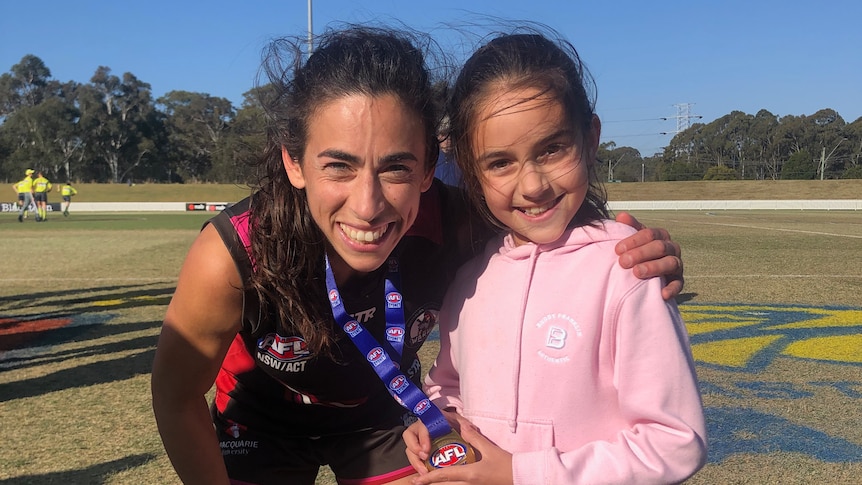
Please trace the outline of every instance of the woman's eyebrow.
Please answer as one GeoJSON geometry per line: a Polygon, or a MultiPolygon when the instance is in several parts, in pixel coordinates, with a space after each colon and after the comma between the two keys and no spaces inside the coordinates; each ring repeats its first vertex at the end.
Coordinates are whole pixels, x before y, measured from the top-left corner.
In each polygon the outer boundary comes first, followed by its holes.
{"type": "Polygon", "coordinates": [[[391,154],[385,156],[380,159],[380,163],[383,164],[403,161],[407,160],[412,161],[418,161],[418,159],[414,153],[405,151],[406,152],[398,152],[391,154]]]}
{"type": "Polygon", "coordinates": [[[326,149],[317,155],[318,158],[330,158],[351,163],[356,164],[360,162],[360,158],[358,156],[336,149],[326,149]]]}

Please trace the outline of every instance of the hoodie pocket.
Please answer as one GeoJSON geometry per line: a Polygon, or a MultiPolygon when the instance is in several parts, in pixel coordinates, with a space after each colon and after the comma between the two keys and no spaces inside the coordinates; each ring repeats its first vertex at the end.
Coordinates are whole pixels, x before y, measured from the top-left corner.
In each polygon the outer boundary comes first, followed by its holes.
{"type": "Polygon", "coordinates": [[[554,447],[554,430],[553,423],[548,420],[520,420],[514,423],[506,419],[497,417],[478,414],[470,414],[465,412],[465,416],[477,427],[482,434],[501,448],[511,453],[543,450],[554,447]]]}

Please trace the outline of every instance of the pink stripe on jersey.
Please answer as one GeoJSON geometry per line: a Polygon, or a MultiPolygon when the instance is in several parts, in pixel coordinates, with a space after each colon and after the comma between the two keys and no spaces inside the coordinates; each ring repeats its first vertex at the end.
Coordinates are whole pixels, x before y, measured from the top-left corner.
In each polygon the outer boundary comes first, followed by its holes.
{"type": "Polygon", "coordinates": [[[248,255],[254,268],[255,264],[250,249],[251,245],[249,230],[249,212],[247,211],[229,218],[248,255]]]}
{"type": "Polygon", "coordinates": [[[401,478],[416,474],[416,471],[410,466],[384,474],[372,477],[352,479],[337,478],[339,485],[382,485],[401,478]]]}

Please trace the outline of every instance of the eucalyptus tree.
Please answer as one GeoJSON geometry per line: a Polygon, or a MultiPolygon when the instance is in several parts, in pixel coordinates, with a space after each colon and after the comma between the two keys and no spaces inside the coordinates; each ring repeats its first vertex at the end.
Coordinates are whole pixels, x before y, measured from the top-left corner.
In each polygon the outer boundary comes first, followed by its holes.
{"type": "Polygon", "coordinates": [[[776,130],[779,124],[778,117],[767,110],[761,109],[755,114],[750,123],[748,137],[749,141],[743,148],[743,160],[747,160],[754,173],[753,177],[747,177],[744,165],[741,170],[741,178],[769,178],[774,180],[779,178],[780,170],[780,163],[779,148],[776,139],[776,130]]]}
{"type": "Polygon", "coordinates": [[[793,153],[783,165],[781,171],[781,179],[808,180],[814,179],[817,173],[817,164],[807,150],[803,149],[793,153]]]}
{"type": "Polygon", "coordinates": [[[230,101],[224,98],[214,97],[208,94],[184,91],[171,91],[157,100],[157,104],[166,116],[166,124],[167,136],[172,148],[172,159],[168,162],[174,166],[173,170],[184,179],[199,180],[211,179],[211,171],[229,127],[235,116],[235,111],[230,101]]]}
{"type": "Polygon", "coordinates": [[[78,96],[81,113],[80,125],[89,135],[86,149],[89,156],[98,163],[103,165],[103,171],[91,166],[93,178],[106,180],[117,183],[121,181],[140,165],[145,155],[140,147],[145,141],[148,128],[147,124],[152,122],[153,105],[150,85],[139,80],[132,73],[124,73],[122,79],[111,74],[110,68],[100,65],[91,79],[91,84],[82,86],[78,96]]]}
{"type": "Polygon", "coordinates": [[[230,183],[249,182],[253,164],[263,155],[266,141],[265,132],[266,128],[265,117],[261,99],[270,88],[266,86],[248,91],[243,96],[243,101],[230,125],[226,134],[221,138],[218,150],[213,159],[212,177],[217,181],[230,183]]]}
{"type": "Polygon", "coordinates": [[[7,118],[0,131],[3,137],[4,143],[12,147],[9,157],[11,164],[19,169],[25,166],[42,170],[51,178],[69,177],[70,173],[70,159],[79,152],[82,141],[77,124],[79,113],[73,104],[61,97],[51,97],[32,107],[21,108],[7,118]]]}
{"type": "Polygon", "coordinates": [[[79,114],[74,103],[75,82],[63,83],[50,79],[51,72],[37,56],[27,55],[7,73],[0,75],[0,109],[2,113],[0,129],[0,142],[3,146],[2,151],[6,154],[2,159],[0,169],[8,176],[15,177],[22,173],[26,166],[44,170],[49,177],[55,178],[68,174],[68,163],[82,143],[77,125],[79,114]]]}
{"type": "Polygon", "coordinates": [[[50,84],[51,72],[40,58],[31,54],[23,56],[20,62],[11,67],[10,72],[0,75],[0,119],[5,118],[17,110],[24,107],[34,107],[43,101],[50,90],[50,84]]]}

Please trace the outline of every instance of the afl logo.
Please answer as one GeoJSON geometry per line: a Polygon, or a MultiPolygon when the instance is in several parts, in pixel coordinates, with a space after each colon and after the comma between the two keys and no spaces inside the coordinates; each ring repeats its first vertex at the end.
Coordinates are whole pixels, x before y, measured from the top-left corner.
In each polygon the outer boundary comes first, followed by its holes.
{"type": "Polygon", "coordinates": [[[459,443],[449,443],[439,448],[430,458],[430,462],[434,468],[442,468],[460,464],[466,460],[467,456],[467,451],[465,446],[459,443]]]}
{"type": "Polygon", "coordinates": [[[347,322],[343,327],[344,330],[349,336],[354,337],[362,331],[362,328],[357,321],[353,320],[347,322]]]}
{"type": "Polygon", "coordinates": [[[339,303],[339,295],[337,290],[333,289],[332,288],[329,292],[329,299],[332,306],[337,306],[339,303]]]}
{"type": "Polygon", "coordinates": [[[403,328],[397,327],[391,327],[386,329],[387,341],[398,342],[402,342],[403,338],[405,332],[403,328]]]}
{"type": "Polygon", "coordinates": [[[427,398],[422,400],[414,407],[413,412],[415,415],[420,416],[429,409],[432,405],[430,401],[427,398]]]}
{"type": "Polygon", "coordinates": [[[386,299],[388,308],[401,308],[402,300],[402,295],[397,292],[391,292],[386,295],[386,299]]]}
{"type": "Polygon", "coordinates": [[[389,385],[390,389],[398,394],[402,393],[408,386],[408,382],[404,375],[399,375],[392,379],[389,385]]]}
{"type": "Polygon", "coordinates": [[[309,358],[311,354],[304,339],[297,336],[283,336],[273,333],[266,336],[258,340],[258,349],[265,352],[279,361],[286,362],[292,362],[309,358]]]}
{"type": "Polygon", "coordinates": [[[367,353],[367,359],[373,366],[377,367],[386,360],[386,355],[381,347],[376,347],[367,353]]]}

